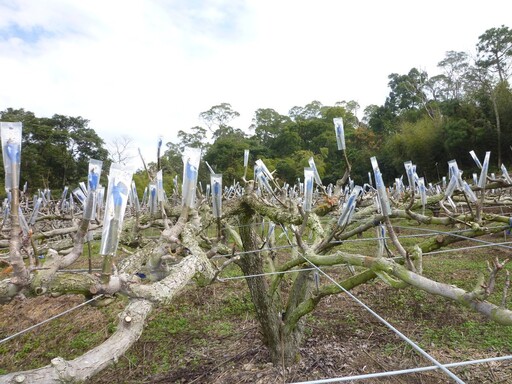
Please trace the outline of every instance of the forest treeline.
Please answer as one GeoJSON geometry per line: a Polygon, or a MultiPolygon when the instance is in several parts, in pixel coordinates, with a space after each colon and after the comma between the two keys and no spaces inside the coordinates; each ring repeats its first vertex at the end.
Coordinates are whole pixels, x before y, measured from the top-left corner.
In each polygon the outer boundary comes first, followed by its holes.
{"type": "MultiPolygon", "coordinates": [[[[245,149],[250,149],[251,163],[261,157],[278,178],[292,184],[301,177],[308,160],[312,155],[325,185],[343,177],[344,160],[336,144],[333,118],[341,116],[344,120],[347,155],[352,167],[351,177],[359,184],[367,182],[371,156],[377,156],[385,181],[390,182],[398,175],[403,174],[403,162],[409,160],[417,164],[419,173],[431,182],[437,182],[446,172],[448,160],[456,159],[469,176],[476,167],[468,152],[473,149],[481,159],[487,150],[492,152],[491,170],[497,170],[502,163],[509,165],[512,159],[512,93],[509,82],[512,60],[512,30],[505,26],[488,29],[478,39],[474,53],[450,51],[438,63],[439,73],[433,76],[415,67],[405,74],[392,73],[388,77],[389,94],[382,105],[369,105],[362,112],[357,101],[341,101],[329,107],[316,100],[304,106],[293,107],[285,116],[270,108],[256,109],[249,132],[232,126],[232,121],[239,115],[229,103],[220,103],[199,115],[205,125],[179,131],[178,141],[167,143],[158,164],[150,163],[148,167],[154,170],[159,166],[166,176],[166,184],[172,188],[172,177],[182,173],[181,151],[185,146],[203,149],[203,160],[207,161],[216,172],[222,173],[226,183],[239,179],[243,173],[243,155],[245,149]]],[[[32,188],[59,188],[76,183],[85,177],[88,158],[94,158],[108,162],[109,155],[104,142],[83,118],[55,115],[51,118],[39,118],[26,110],[9,108],[0,113],[1,121],[22,121],[24,125],[22,143],[22,182],[29,180],[32,188]]],[[[146,171],[140,170],[134,177],[138,185],[147,182],[146,171]]],[[[208,182],[208,170],[201,166],[200,177],[204,184],[208,182]]]]}
{"type": "MultiPolygon", "coordinates": [[[[89,159],[107,160],[109,156],[105,143],[89,125],[89,121],[81,117],[73,117],[56,114],[51,117],[36,117],[34,113],[23,109],[8,108],[0,113],[0,121],[18,121],[23,123],[21,151],[21,189],[27,182],[29,187],[33,192],[39,189],[57,189],[62,190],[63,186],[76,185],[80,181],[84,181],[88,173],[89,159]]],[[[3,170],[3,158],[0,158],[2,165],[3,170]]],[[[0,184],[4,183],[3,177],[0,184]]]]}

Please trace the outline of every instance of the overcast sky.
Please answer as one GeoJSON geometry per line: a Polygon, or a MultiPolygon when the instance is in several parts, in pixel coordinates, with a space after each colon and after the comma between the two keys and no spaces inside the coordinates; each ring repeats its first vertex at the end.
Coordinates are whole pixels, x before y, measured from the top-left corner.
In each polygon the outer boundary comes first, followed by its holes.
{"type": "Polygon", "coordinates": [[[231,124],[246,131],[257,108],[272,108],[284,115],[294,106],[303,106],[315,99],[328,106],[343,100],[356,100],[362,109],[371,104],[383,104],[388,93],[388,75],[394,73],[405,74],[413,67],[424,69],[432,76],[438,73],[436,66],[448,50],[473,52],[479,36],[487,29],[504,25],[511,27],[512,2],[503,0],[467,1],[360,0],[356,1],[245,0],[0,0],[0,110],[10,107],[32,111],[39,117],[60,114],[88,118],[91,126],[107,143],[123,135],[131,136],[134,148],[140,147],[147,161],[152,161],[159,135],[165,142],[176,141],[176,132],[201,124],[198,114],[222,102],[230,103],[242,116],[231,124]]]}

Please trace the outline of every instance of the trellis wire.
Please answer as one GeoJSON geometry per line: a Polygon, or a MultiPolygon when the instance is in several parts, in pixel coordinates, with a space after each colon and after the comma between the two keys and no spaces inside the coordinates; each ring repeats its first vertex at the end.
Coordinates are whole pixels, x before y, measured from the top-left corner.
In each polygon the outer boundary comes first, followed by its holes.
{"type": "MultiPolygon", "coordinates": [[[[481,243],[486,244],[492,244],[502,248],[508,249],[512,249],[512,246],[500,245],[500,243],[495,243],[488,241],[480,239],[465,236],[458,234],[454,232],[447,232],[436,230],[429,229],[425,228],[408,228],[411,229],[415,229],[415,230],[428,232],[449,235],[467,240],[481,243]]],[[[504,226],[503,229],[507,229],[511,227],[508,226],[504,226]]],[[[405,227],[395,226],[395,228],[407,228],[405,227]]]]}
{"type": "MultiPolygon", "coordinates": [[[[457,233],[468,231],[466,229],[462,229],[454,231],[441,231],[429,229],[414,227],[392,226],[395,228],[397,228],[422,231],[457,236],[457,233]]],[[[332,244],[351,242],[378,241],[380,238],[375,237],[370,237],[368,238],[350,239],[331,241],[332,244]]],[[[410,234],[408,235],[400,235],[399,238],[409,238],[422,237],[429,236],[426,234],[410,234]]],[[[463,236],[459,234],[459,236],[468,240],[481,241],[479,242],[491,243],[484,240],[477,239],[463,236]]],[[[261,223],[234,226],[234,228],[239,228],[256,225],[257,226],[263,224],[263,222],[259,222],[261,223]]],[[[245,251],[245,253],[257,252],[261,252],[267,250],[279,249],[278,248],[265,248],[261,250],[249,251],[245,251]]],[[[501,228],[505,230],[511,227],[505,225],[501,228]]],[[[385,236],[385,239],[390,239],[390,236],[385,236]]],[[[291,246],[282,246],[285,247],[293,247],[291,246]]],[[[500,227],[492,227],[492,229],[500,227]]],[[[234,255],[240,254],[239,252],[234,255]]],[[[224,257],[222,256],[216,256],[219,257],[224,257]]]]}
{"type": "MultiPolygon", "coordinates": [[[[499,243],[489,242],[484,240],[472,238],[456,234],[459,232],[464,232],[464,230],[452,231],[448,232],[418,228],[412,228],[408,227],[406,228],[414,230],[414,229],[427,231],[433,233],[452,235],[466,239],[484,243],[483,245],[479,245],[464,247],[453,249],[448,249],[424,253],[423,256],[465,250],[488,247],[497,246],[503,247],[508,249],[512,249],[512,247],[506,247],[507,244],[512,244],[512,242],[503,242],[499,243]]],[[[227,255],[217,255],[212,258],[218,258],[230,256],[231,257],[251,253],[259,253],[267,251],[286,249],[296,247],[298,246],[295,244],[291,245],[279,246],[269,248],[265,248],[248,251],[242,251],[227,255]]],[[[293,270],[278,272],[272,272],[254,275],[230,277],[226,278],[221,278],[221,281],[241,279],[248,277],[270,276],[272,275],[290,273],[301,271],[311,270],[315,268],[310,268],[308,269],[293,270]]],[[[341,243],[346,242],[369,241],[375,241],[380,239],[372,236],[372,238],[356,239],[350,239],[338,242],[341,243]]],[[[425,234],[415,234],[411,235],[400,236],[400,238],[419,237],[428,236],[425,234]]],[[[389,236],[385,236],[388,240],[389,236]]]]}
{"type": "MultiPolygon", "coordinates": [[[[357,242],[372,241],[376,241],[381,239],[381,237],[369,237],[365,238],[362,238],[350,239],[331,241],[331,244],[340,244],[348,242],[357,242]]],[[[400,239],[407,238],[423,237],[430,236],[427,234],[411,234],[409,235],[399,235],[400,239]]],[[[459,231],[446,232],[449,233],[454,233],[463,232],[466,230],[457,230],[459,231]]],[[[390,239],[389,235],[382,238],[386,239],[390,239]]],[[[413,227],[409,227],[407,228],[414,229],[413,227]]],[[[396,226],[393,227],[396,228],[396,226]]]]}
{"type": "MultiPolygon", "coordinates": [[[[259,274],[240,276],[222,278],[218,279],[224,281],[227,280],[232,280],[248,278],[264,276],[269,276],[281,274],[291,273],[312,270],[316,268],[305,268],[303,269],[293,269],[285,271],[275,272],[271,272],[259,274]]],[[[506,242],[504,243],[493,243],[464,247],[453,249],[449,249],[424,253],[423,256],[443,253],[460,251],[463,250],[467,250],[479,248],[490,247],[498,245],[507,244],[512,244],[512,242],[506,242]]],[[[276,248],[270,248],[266,250],[272,250],[276,248]]],[[[67,272],[66,270],[62,272],[67,272]]]]}
{"type": "MultiPolygon", "coordinates": [[[[454,231],[449,232],[443,231],[420,228],[416,228],[406,227],[407,229],[423,231],[440,234],[449,235],[465,239],[483,243],[487,246],[497,246],[512,250],[512,246],[509,247],[505,244],[512,244],[512,242],[508,242],[496,243],[474,238],[459,235],[458,232],[464,232],[464,230],[454,231]]],[[[230,257],[252,253],[259,253],[268,251],[285,249],[297,247],[297,244],[286,245],[253,250],[236,252],[232,254],[222,255],[216,255],[212,257],[212,259],[226,257],[230,257]]],[[[331,243],[357,242],[362,241],[376,241],[380,239],[376,237],[370,237],[372,238],[354,239],[350,239],[333,242],[331,243]]],[[[438,251],[434,251],[423,254],[425,255],[455,251],[459,249],[466,250],[464,249],[478,248],[483,246],[474,246],[468,247],[438,251]]],[[[410,235],[399,236],[402,238],[423,237],[428,235],[422,234],[414,234],[410,235]]],[[[406,228],[404,227],[395,226],[395,228],[406,228]]],[[[504,230],[510,227],[504,226],[504,230]]],[[[390,239],[387,235],[385,238],[390,239]]]]}
{"type": "Polygon", "coordinates": [[[512,242],[508,242],[496,243],[489,242],[491,243],[486,244],[463,247],[451,249],[447,249],[436,251],[434,251],[423,253],[423,256],[428,255],[438,254],[442,253],[455,252],[463,250],[467,250],[481,248],[497,246],[500,246],[508,244],[512,244],[512,242]]]}
{"type": "Polygon", "coordinates": [[[301,269],[292,269],[284,271],[276,272],[271,272],[258,274],[248,275],[229,277],[223,278],[219,278],[220,281],[234,280],[241,279],[257,277],[269,276],[283,274],[299,272],[306,271],[315,270],[315,268],[305,268],[301,269]]]}
{"type": "MultiPolygon", "coordinates": [[[[309,381],[295,382],[291,384],[321,384],[337,382],[344,382],[349,381],[391,376],[405,374],[429,371],[439,369],[439,367],[434,365],[434,366],[419,367],[401,370],[390,371],[366,374],[362,375],[349,376],[334,378],[322,379],[309,381]]],[[[449,368],[485,363],[508,360],[512,359],[512,355],[506,355],[508,356],[497,357],[452,363],[443,364],[444,367],[449,368]]]]}
{"type": "MultiPolygon", "coordinates": [[[[306,257],[302,255],[305,260],[314,267],[308,268],[278,272],[222,278],[223,281],[281,274],[312,270],[318,270],[360,305],[410,345],[414,349],[426,358],[435,364],[434,366],[422,367],[404,370],[392,371],[347,377],[326,379],[311,381],[301,382],[301,384],[315,384],[347,381],[396,375],[440,369],[458,383],[465,383],[446,368],[496,361],[512,359],[512,356],[508,356],[455,363],[445,364],[441,364],[411,340],[351,293],[345,289],[326,273],[311,262],[306,257]]],[[[415,229],[427,232],[451,235],[474,241],[483,242],[485,245],[466,247],[450,250],[436,251],[425,253],[425,255],[461,250],[479,248],[493,246],[501,246],[508,249],[512,249],[512,247],[503,246],[507,244],[512,244],[512,242],[495,243],[456,234],[459,231],[447,232],[422,228],[412,228],[408,227],[406,229],[415,229]]],[[[14,338],[32,330],[49,322],[86,305],[102,297],[103,293],[87,301],[14,334],[0,340],[0,345],[14,338]]],[[[258,253],[266,251],[284,249],[296,247],[298,245],[288,245],[249,251],[243,251],[233,254],[238,255],[252,253],[258,253]]],[[[375,238],[359,239],[345,240],[345,242],[356,241],[363,241],[378,240],[375,238]]],[[[400,236],[403,237],[420,237],[425,235],[417,234],[413,235],[400,236]]],[[[504,229],[510,228],[504,225],[504,229]]],[[[396,226],[396,228],[404,228],[402,227],[396,226]]],[[[220,255],[218,257],[225,257],[220,255]]]]}
{"type": "Polygon", "coordinates": [[[105,295],[101,294],[93,298],[82,303],[63,312],[40,322],[29,327],[12,335],[0,340],[0,344],[1,344],[16,337],[36,328],[47,323],[64,315],[84,306],[104,296],[105,295]]]}
{"type": "Polygon", "coordinates": [[[220,255],[216,255],[211,258],[213,259],[225,257],[231,257],[245,254],[254,253],[260,253],[269,251],[273,250],[277,250],[291,248],[297,247],[297,245],[293,244],[295,245],[290,245],[278,246],[270,248],[265,248],[247,251],[244,251],[236,252],[232,254],[220,255]]]}
{"type": "MultiPolygon", "coordinates": [[[[293,383],[296,384],[317,384],[337,382],[344,382],[352,380],[358,380],[406,374],[434,370],[438,369],[449,368],[498,361],[508,360],[512,359],[512,355],[490,358],[461,362],[435,365],[431,366],[414,368],[403,370],[391,371],[361,375],[308,381],[293,383]]],[[[262,274],[225,278],[221,280],[231,280],[262,276],[266,276],[287,273],[311,270],[318,270],[341,289],[344,289],[337,282],[319,268],[317,267],[304,257],[308,263],[315,267],[309,268],[279,272],[273,272],[262,274]]],[[[350,296],[387,326],[409,344],[413,342],[382,318],[349,292],[345,290],[344,291],[350,296]]],[[[466,239],[484,242],[485,244],[451,250],[436,251],[427,253],[425,255],[437,253],[493,246],[501,246],[507,244],[512,244],[512,242],[496,243],[489,242],[460,235],[458,236],[466,239]]],[[[268,248],[259,250],[239,252],[238,254],[267,251],[275,249],[290,248],[296,246],[296,245],[290,246],[268,248]]],[[[463,232],[463,230],[448,232],[429,230],[425,231],[457,236],[457,232],[463,232]]],[[[376,238],[368,238],[364,239],[355,239],[352,241],[363,241],[376,240],[376,238]]],[[[406,237],[420,237],[425,235],[419,234],[417,235],[409,235],[406,237]]],[[[458,382],[464,383],[454,375],[452,378],[458,382]]],[[[436,362],[432,357],[431,361],[436,362]]],[[[428,359],[428,354],[424,356],[428,359]]],[[[414,348],[414,344],[410,345],[414,348]]],[[[407,236],[400,236],[402,238],[407,236]]]]}
{"type": "Polygon", "coordinates": [[[345,293],[360,305],[381,322],[386,326],[398,336],[424,357],[429,360],[433,363],[446,374],[456,382],[460,384],[464,384],[464,382],[452,372],[446,368],[439,362],[420,347],[386,320],[383,318],[349,291],[339,284],[338,282],[325,272],[319,268],[307,258],[303,255],[301,255],[310,265],[321,273],[345,293]]]}
{"type": "MultiPolygon", "coordinates": [[[[503,246],[506,244],[512,244],[512,242],[495,243],[456,234],[458,232],[462,232],[464,230],[447,232],[422,228],[415,228],[394,226],[397,228],[403,228],[441,234],[451,235],[474,241],[483,242],[484,245],[460,248],[449,250],[436,251],[425,253],[426,255],[461,250],[494,246],[503,246]]],[[[85,305],[101,297],[103,295],[99,295],[94,298],[87,301],[62,313],[37,324],[4,339],[0,340],[0,344],[14,337],[24,333],[48,322],[85,305]]],[[[301,269],[278,272],[270,272],[270,273],[222,278],[222,280],[231,280],[262,276],[266,276],[304,271],[318,269],[327,276],[329,276],[322,271],[318,267],[314,266],[314,268],[301,269]]],[[[254,250],[237,252],[234,254],[228,256],[234,256],[251,253],[260,253],[265,251],[285,249],[296,247],[298,245],[286,245],[269,248],[265,248],[254,250]]],[[[363,239],[359,239],[345,240],[345,242],[354,241],[364,241],[379,240],[376,238],[367,238],[363,239]]],[[[400,236],[405,237],[425,236],[420,234],[415,235],[400,236]]],[[[228,255],[217,255],[212,258],[224,257],[228,255]]],[[[505,247],[503,248],[512,249],[512,247],[505,247]]],[[[510,227],[504,226],[504,230],[510,227]]],[[[308,263],[312,264],[307,258],[308,263]]],[[[359,304],[365,305],[362,302],[359,304]]],[[[336,285],[340,285],[335,282],[336,285]]],[[[334,281],[329,277],[330,280],[334,281]]],[[[65,272],[70,272],[69,270],[65,272]]],[[[359,300],[354,297],[354,299],[359,300]]]]}

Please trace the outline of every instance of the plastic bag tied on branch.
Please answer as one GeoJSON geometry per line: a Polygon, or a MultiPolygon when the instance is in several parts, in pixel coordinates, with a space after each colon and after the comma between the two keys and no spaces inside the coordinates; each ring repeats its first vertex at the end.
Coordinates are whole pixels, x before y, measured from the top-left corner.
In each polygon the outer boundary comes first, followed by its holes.
{"type": "Polygon", "coordinates": [[[257,168],[264,174],[266,178],[272,181],[274,180],[274,178],[271,173],[268,169],[264,163],[261,159],[257,159],[256,162],[257,168]]]}
{"type": "Polygon", "coordinates": [[[449,176],[450,180],[447,185],[445,191],[445,198],[452,208],[456,210],[456,206],[451,197],[455,189],[461,190],[462,191],[464,187],[462,177],[462,173],[459,169],[456,161],[453,160],[448,161],[449,172],[449,176]]]}
{"type": "Polygon", "coordinates": [[[275,180],[262,160],[258,159],[256,162],[256,165],[254,169],[254,178],[258,183],[260,190],[266,190],[268,193],[273,194],[272,188],[270,184],[269,180],[275,180]]]}
{"type": "Polygon", "coordinates": [[[19,189],[20,175],[21,149],[22,122],[0,122],[0,133],[1,137],[3,158],[5,174],[5,187],[7,192],[14,188],[19,189]]]}
{"type": "Polygon", "coordinates": [[[507,169],[504,164],[501,164],[501,169],[503,177],[506,181],[508,184],[512,184],[512,179],[509,174],[507,170],[507,169]]]}
{"type": "Polygon", "coordinates": [[[87,189],[87,197],[83,214],[83,218],[87,220],[94,220],[96,215],[97,195],[97,190],[99,186],[99,182],[101,174],[102,168],[102,161],[93,159],[90,159],[89,164],[88,180],[87,189]]]}
{"type": "Polygon", "coordinates": [[[427,203],[427,193],[424,178],[422,177],[420,178],[419,178],[417,183],[420,196],[420,198],[423,210],[424,210],[427,203]]]}
{"type": "Polygon", "coordinates": [[[134,181],[132,180],[131,186],[130,199],[131,204],[134,208],[136,212],[140,212],[140,204],[137,192],[136,186],[134,181]]]}
{"type": "Polygon", "coordinates": [[[343,119],[340,117],[336,118],[333,118],[333,122],[335,127],[335,131],[337,143],[338,150],[346,150],[344,131],[343,119]]]}
{"type": "Polygon", "coordinates": [[[248,167],[249,159],[250,150],[249,149],[245,149],[244,152],[244,174],[243,178],[244,182],[246,180],[248,167]]]}
{"type": "Polygon", "coordinates": [[[42,198],[36,198],[34,201],[34,206],[33,211],[29,219],[28,224],[32,226],[34,226],[41,206],[42,200],[42,198]]]}
{"type": "Polygon", "coordinates": [[[303,223],[300,230],[300,233],[303,233],[306,227],[310,212],[311,212],[313,203],[313,197],[315,174],[314,169],[308,167],[304,169],[304,173],[303,196],[303,202],[302,206],[304,213],[303,223]]]}
{"type": "Polygon", "coordinates": [[[414,165],[411,161],[407,161],[403,163],[405,168],[409,186],[411,193],[414,193],[416,180],[415,176],[417,176],[416,171],[416,165],[414,165]]]}
{"type": "Polygon", "coordinates": [[[149,204],[150,215],[153,216],[156,214],[157,210],[157,187],[155,183],[150,183],[148,187],[149,193],[148,200],[149,198],[148,206],[149,204]]]}
{"type": "Polygon", "coordinates": [[[100,248],[100,254],[105,255],[112,255],[116,252],[119,240],[119,236],[121,231],[128,198],[129,186],[131,185],[132,173],[128,168],[118,164],[112,164],[110,169],[105,211],[105,216],[103,222],[103,227],[102,238],[100,248]]]}
{"type": "Polygon", "coordinates": [[[222,215],[222,174],[210,174],[210,178],[212,198],[212,204],[213,216],[216,218],[220,218],[222,215]]]}
{"type": "Polygon", "coordinates": [[[479,169],[482,169],[482,165],[480,161],[476,155],[475,151],[473,150],[472,150],[469,152],[472,158],[479,169]]]}
{"type": "Polygon", "coordinates": [[[166,200],[165,195],[165,191],[163,185],[163,171],[159,170],[156,175],[156,195],[158,204],[165,203],[166,200]]]}
{"type": "Polygon", "coordinates": [[[487,151],[482,166],[481,174],[478,182],[478,186],[482,189],[484,189],[486,184],[487,177],[489,164],[490,156],[491,151],[487,151]]]}
{"type": "Polygon", "coordinates": [[[315,176],[313,168],[304,168],[304,189],[303,208],[304,212],[309,213],[312,209],[313,189],[315,176]]]}
{"type": "Polygon", "coordinates": [[[317,184],[317,185],[322,186],[322,182],[318,171],[313,157],[310,157],[308,161],[309,164],[311,169],[313,170],[314,175],[314,179],[317,184]]]}
{"type": "Polygon", "coordinates": [[[338,220],[338,227],[342,228],[350,223],[353,214],[355,210],[357,198],[358,198],[362,191],[362,187],[357,185],[352,189],[347,200],[343,205],[343,208],[340,216],[338,220]]]}
{"type": "Polygon", "coordinates": [[[182,193],[182,204],[184,207],[193,208],[195,207],[196,190],[197,186],[198,175],[198,171],[201,155],[201,151],[199,148],[195,148],[185,147],[182,158],[184,166],[183,174],[182,193]]]}
{"type": "Polygon", "coordinates": [[[378,163],[375,156],[370,158],[374,174],[374,177],[378,196],[378,200],[380,208],[382,214],[387,217],[391,214],[391,209],[386,190],[383,180],[382,175],[378,166],[378,163]]]}
{"type": "Polygon", "coordinates": [[[85,206],[86,202],[86,196],[82,189],[79,187],[77,187],[72,191],[72,196],[69,197],[71,201],[73,195],[75,199],[79,202],[81,206],[85,206]]]}

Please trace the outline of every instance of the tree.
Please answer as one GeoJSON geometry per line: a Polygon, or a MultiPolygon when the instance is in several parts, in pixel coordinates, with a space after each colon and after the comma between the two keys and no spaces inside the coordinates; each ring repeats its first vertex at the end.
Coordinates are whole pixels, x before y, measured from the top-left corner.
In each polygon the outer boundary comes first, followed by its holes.
{"type": "MultiPolygon", "coordinates": [[[[374,130],[363,128],[355,130],[347,137],[347,155],[351,165],[351,177],[357,185],[363,185],[368,182],[368,159],[369,159],[376,154],[379,154],[379,158],[383,158],[379,152],[382,144],[380,138],[372,131],[374,130]]],[[[340,167],[334,167],[332,168],[337,169],[340,167]]],[[[340,173],[335,174],[339,177],[340,173]]]]}
{"type": "Polygon", "coordinates": [[[254,131],[256,136],[262,145],[270,145],[272,141],[277,137],[282,129],[284,129],[285,125],[292,121],[289,117],[281,115],[273,109],[267,108],[265,109],[258,109],[255,113],[250,128],[254,131]]]}
{"type": "Polygon", "coordinates": [[[349,101],[343,101],[335,103],[335,106],[340,106],[347,112],[352,116],[355,118],[354,127],[357,127],[358,121],[357,117],[357,113],[360,108],[360,104],[356,101],[355,100],[351,100],[349,101]]]}
{"type": "Polygon", "coordinates": [[[400,75],[396,73],[393,73],[388,76],[389,80],[388,86],[389,86],[391,90],[386,102],[393,110],[399,113],[403,112],[404,110],[417,109],[422,105],[426,96],[423,89],[425,83],[428,78],[427,73],[414,68],[412,68],[407,75],[400,75]]]}
{"type": "Polygon", "coordinates": [[[346,103],[338,103],[334,106],[324,106],[318,101],[314,101],[303,107],[295,107],[290,110],[291,117],[282,116],[273,110],[261,109],[257,111],[253,126],[255,130],[255,137],[262,146],[262,151],[258,151],[265,159],[274,165],[278,176],[289,183],[295,183],[296,178],[302,178],[303,171],[297,162],[297,154],[307,151],[320,158],[325,166],[325,172],[321,175],[326,183],[333,183],[340,178],[343,170],[339,165],[335,164],[339,159],[333,122],[333,118],[343,118],[347,140],[350,140],[350,135],[359,125],[357,118],[352,112],[346,110],[341,104],[350,106],[353,110],[357,109],[357,103],[353,101],[346,103]]]}
{"type": "Polygon", "coordinates": [[[196,126],[189,129],[193,132],[188,132],[181,130],[177,134],[179,141],[175,143],[171,142],[166,142],[166,147],[161,160],[161,167],[164,172],[164,175],[173,175],[180,174],[182,169],[182,155],[183,151],[186,147],[199,148],[203,153],[207,151],[210,146],[207,139],[207,130],[199,126],[196,126]]]}
{"type": "MultiPolygon", "coordinates": [[[[89,121],[81,117],[72,117],[55,114],[51,118],[46,120],[46,123],[52,127],[54,134],[58,141],[62,141],[62,145],[70,152],[74,164],[67,163],[66,166],[73,170],[73,164],[75,167],[72,176],[74,178],[87,173],[88,167],[89,159],[92,158],[104,161],[108,161],[108,152],[104,147],[104,142],[96,133],[93,129],[88,127],[89,121]]],[[[70,176],[70,181],[74,180],[70,176]]]]}
{"type": "Polygon", "coordinates": [[[219,126],[219,128],[214,132],[213,137],[214,140],[217,139],[224,137],[236,135],[237,136],[244,137],[247,135],[241,129],[228,126],[219,126]]]}
{"type": "Polygon", "coordinates": [[[322,103],[316,100],[315,100],[303,107],[295,106],[289,110],[289,114],[290,118],[294,121],[306,120],[320,117],[322,107],[322,103]]]}
{"type": "Polygon", "coordinates": [[[398,118],[396,114],[392,110],[392,109],[386,106],[369,105],[365,108],[363,122],[376,134],[383,137],[392,134],[397,130],[397,126],[396,126],[398,118]]]}
{"type": "Polygon", "coordinates": [[[491,28],[479,37],[479,41],[476,46],[477,50],[477,57],[473,66],[468,69],[468,86],[474,95],[486,95],[492,106],[492,111],[489,117],[494,119],[497,141],[497,157],[498,165],[502,164],[502,119],[500,113],[500,98],[507,94],[508,85],[509,71],[512,60],[512,31],[507,27],[503,26],[499,28],[491,28]]]}
{"type": "Polygon", "coordinates": [[[512,61],[512,30],[503,25],[501,27],[488,29],[483,34],[479,36],[479,41],[477,44],[477,51],[478,55],[476,63],[478,67],[486,68],[498,75],[499,82],[502,82],[508,79],[510,75],[509,71],[512,61]]]}
{"type": "Polygon", "coordinates": [[[438,82],[439,90],[437,93],[442,100],[456,99],[459,100],[463,97],[467,73],[470,65],[469,60],[469,56],[466,52],[447,51],[444,59],[438,63],[438,67],[443,70],[443,74],[436,76],[434,80],[438,82]]]}
{"type": "Polygon", "coordinates": [[[89,121],[81,117],[72,117],[56,114],[50,118],[38,118],[31,112],[20,109],[9,108],[0,113],[0,119],[4,121],[19,121],[23,123],[22,142],[22,156],[29,160],[22,164],[21,175],[23,181],[30,181],[30,187],[35,189],[40,188],[60,189],[67,185],[78,182],[83,175],[87,173],[88,161],[92,158],[107,162],[108,158],[108,152],[104,147],[104,142],[89,125],[89,121]]]}
{"type": "Polygon", "coordinates": [[[439,112],[435,100],[435,82],[428,78],[428,74],[424,71],[412,68],[407,75],[399,75],[395,73],[388,76],[390,80],[388,84],[391,89],[391,91],[386,101],[385,106],[390,109],[395,113],[404,116],[408,119],[412,119],[420,117],[422,112],[426,112],[431,119],[435,119],[439,118],[439,112]]]}
{"type": "MultiPolygon", "coordinates": [[[[243,168],[244,150],[251,148],[251,141],[246,138],[244,132],[232,132],[221,136],[211,145],[204,157],[204,160],[208,162],[214,169],[217,173],[222,171],[224,183],[229,184],[238,179],[238,175],[243,175],[243,168]]],[[[203,178],[203,181],[208,184],[210,183],[209,176],[203,178]]]]}
{"type": "Polygon", "coordinates": [[[303,148],[304,144],[303,140],[299,134],[297,130],[296,125],[286,125],[269,144],[270,153],[268,153],[267,157],[282,156],[288,156],[303,148]]]}
{"type": "Polygon", "coordinates": [[[181,129],[178,133],[179,145],[181,152],[185,147],[200,148],[203,152],[207,149],[209,145],[207,139],[207,130],[199,126],[196,126],[191,128],[192,133],[186,132],[181,129]]]}
{"type": "Polygon", "coordinates": [[[130,136],[124,135],[119,136],[121,137],[116,137],[112,140],[108,146],[109,158],[112,162],[121,164],[126,165],[129,160],[133,159],[136,155],[131,154],[131,147],[133,140],[130,136]]]}
{"type": "Polygon", "coordinates": [[[473,78],[478,80],[482,86],[488,93],[492,102],[498,141],[497,145],[498,149],[498,164],[501,165],[502,159],[502,124],[499,105],[501,96],[505,94],[508,87],[509,72],[512,61],[512,30],[502,25],[500,28],[491,28],[481,35],[477,44],[477,51],[476,70],[473,71],[473,78]],[[497,78],[493,78],[492,74],[497,74],[497,78]]]}
{"type": "MultiPolygon", "coordinates": [[[[425,176],[427,180],[433,181],[437,179],[436,169],[432,165],[437,163],[441,163],[445,160],[443,148],[443,134],[442,126],[438,123],[425,116],[416,122],[403,122],[399,132],[389,139],[386,144],[385,152],[387,152],[386,157],[394,167],[393,172],[386,172],[388,176],[393,176],[400,173],[403,168],[404,159],[413,159],[419,170],[423,172],[421,176],[425,176]]],[[[460,156],[464,153],[458,153],[460,156]]],[[[448,128],[447,132],[451,132],[448,128]]]]}
{"type": "Polygon", "coordinates": [[[212,107],[207,111],[202,112],[198,115],[204,122],[209,130],[217,137],[221,135],[223,131],[228,130],[230,128],[228,125],[232,120],[240,116],[239,112],[233,110],[229,103],[222,103],[212,107]]]}

